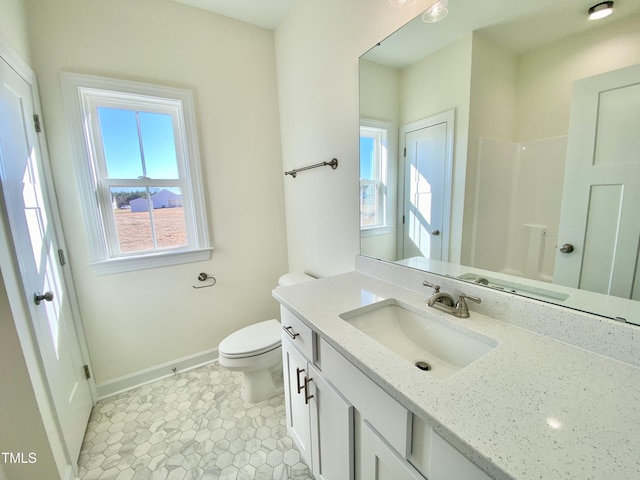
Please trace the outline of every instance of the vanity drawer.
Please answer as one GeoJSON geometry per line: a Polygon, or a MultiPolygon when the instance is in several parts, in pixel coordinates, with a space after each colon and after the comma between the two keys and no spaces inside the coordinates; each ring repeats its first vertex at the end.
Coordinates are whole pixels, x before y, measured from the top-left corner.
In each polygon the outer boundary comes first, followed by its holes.
{"type": "Polygon", "coordinates": [[[405,458],[409,453],[412,414],[321,338],[319,345],[323,376],[358,410],[362,419],[368,421],[393,448],[405,458]]]}
{"type": "Polygon", "coordinates": [[[313,349],[313,334],[312,330],[293,314],[284,307],[281,306],[281,323],[283,331],[281,335],[286,335],[291,341],[294,346],[309,360],[314,360],[313,349]]]}

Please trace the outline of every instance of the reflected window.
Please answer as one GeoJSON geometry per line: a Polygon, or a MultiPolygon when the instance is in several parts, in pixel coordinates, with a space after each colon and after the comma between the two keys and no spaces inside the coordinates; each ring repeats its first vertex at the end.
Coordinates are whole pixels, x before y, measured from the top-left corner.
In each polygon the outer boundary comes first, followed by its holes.
{"type": "Polygon", "coordinates": [[[388,161],[388,129],[384,128],[362,125],[360,129],[360,225],[362,230],[385,226],[389,224],[389,217],[390,207],[388,203],[389,196],[387,191],[389,166],[388,161]]]}
{"type": "MultiPolygon", "coordinates": [[[[111,265],[127,265],[126,259],[135,259],[123,271],[179,263],[180,253],[209,250],[203,195],[191,95],[183,90],[95,77],[68,74],[65,78],[65,92],[80,110],[80,119],[73,117],[72,121],[82,132],[84,158],[78,158],[78,171],[83,180],[82,191],[85,197],[85,217],[91,232],[94,262],[97,266],[115,260],[111,265]],[[144,261],[145,257],[151,261],[147,265],[144,261]]],[[[192,256],[183,261],[194,261],[192,256]]]]}

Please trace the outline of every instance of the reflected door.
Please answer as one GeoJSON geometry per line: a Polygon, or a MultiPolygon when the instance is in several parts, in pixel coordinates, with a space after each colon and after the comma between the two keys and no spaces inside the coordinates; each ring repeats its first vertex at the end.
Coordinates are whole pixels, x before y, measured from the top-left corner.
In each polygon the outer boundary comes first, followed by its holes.
{"type": "Polygon", "coordinates": [[[31,87],[4,60],[0,61],[0,184],[17,259],[21,274],[26,304],[28,304],[32,323],[49,388],[65,443],[72,460],[77,460],[92,405],[91,393],[84,371],[84,364],[58,257],[56,234],[51,215],[51,203],[48,198],[41,162],[41,153],[33,119],[34,107],[31,87]]]}
{"type": "Polygon", "coordinates": [[[640,197],[640,64],[575,82],[573,92],[566,168],[554,279],[555,283],[625,298],[640,300],[640,286],[638,281],[640,242],[640,224],[638,220],[640,197]]]}
{"type": "Polygon", "coordinates": [[[448,261],[449,212],[450,208],[450,139],[453,126],[451,119],[438,115],[411,125],[403,127],[401,137],[404,144],[404,173],[405,179],[404,192],[403,233],[401,258],[409,258],[419,256],[437,260],[448,261]]]}

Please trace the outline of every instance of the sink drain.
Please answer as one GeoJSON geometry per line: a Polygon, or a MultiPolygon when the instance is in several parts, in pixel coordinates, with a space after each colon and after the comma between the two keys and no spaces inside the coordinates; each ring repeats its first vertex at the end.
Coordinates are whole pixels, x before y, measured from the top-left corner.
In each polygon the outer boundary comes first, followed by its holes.
{"type": "Polygon", "coordinates": [[[423,371],[430,371],[432,368],[430,364],[426,362],[422,361],[419,361],[415,363],[415,365],[416,367],[423,371]]]}

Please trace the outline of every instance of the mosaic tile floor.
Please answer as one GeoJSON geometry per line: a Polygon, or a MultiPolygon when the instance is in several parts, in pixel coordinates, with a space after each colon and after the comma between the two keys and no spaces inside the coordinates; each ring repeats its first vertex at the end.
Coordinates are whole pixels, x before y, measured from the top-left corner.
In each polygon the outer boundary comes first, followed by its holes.
{"type": "Polygon", "coordinates": [[[245,404],[240,395],[241,385],[241,373],[227,371],[216,363],[180,374],[98,402],[92,412],[79,459],[79,480],[271,480],[314,480],[286,431],[285,409],[282,395],[257,404],[245,404]]]}

